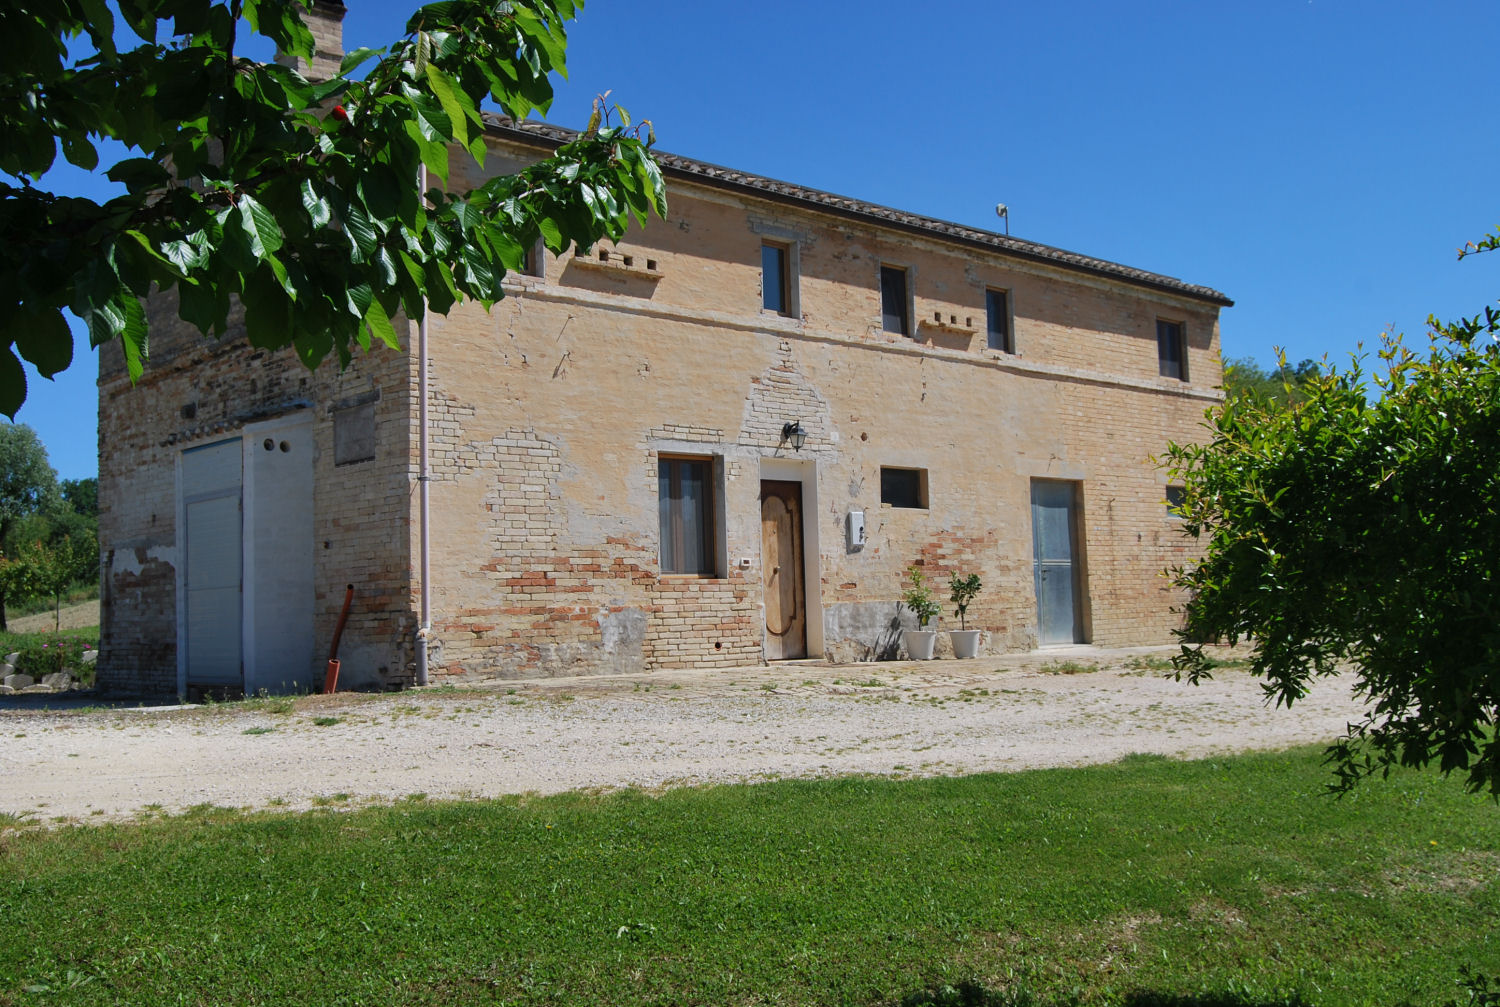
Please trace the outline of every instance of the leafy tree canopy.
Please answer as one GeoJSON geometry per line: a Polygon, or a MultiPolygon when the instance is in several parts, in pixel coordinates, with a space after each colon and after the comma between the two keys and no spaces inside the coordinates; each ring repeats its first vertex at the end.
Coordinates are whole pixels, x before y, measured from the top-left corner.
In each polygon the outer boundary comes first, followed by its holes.
{"type": "Polygon", "coordinates": [[[47,511],[55,507],[59,499],[56,474],[50,462],[45,448],[35,431],[26,424],[0,423],[0,544],[15,523],[22,518],[47,511]]]}
{"type": "Polygon", "coordinates": [[[1245,357],[1226,360],[1223,383],[1226,394],[1230,396],[1258,395],[1283,408],[1299,404],[1306,396],[1306,385],[1321,374],[1321,370],[1317,362],[1307,358],[1292,366],[1283,358],[1279,357],[1277,367],[1269,371],[1252,358],[1245,357]]]}
{"type": "MultiPolygon", "coordinates": [[[[1173,571],[1176,585],[1189,591],[1184,637],[1252,642],[1254,672],[1265,677],[1267,693],[1288,706],[1305,695],[1316,677],[1334,674],[1343,661],[1352,666],[1356,689],[1372,706],[1330,752],[1340,790],[1395,765],[1464,772],[1469,788],[1500,796],[1500,744],[1495,733],[1500,701],[1500,314],[1489,307],[1482,314],[1445,324],[1430,318],[1429,345],[1421,353],[1388,336],[1381,352],[1382,372],[1371,376],[1379,397],[1370,402],[1358,360],[1343,372],[1331,367],[1303,381],[1304,402],[1290,411],[1261,396],[1231,395],[1207,416],[1211,438],[1199,445],[1171,445],[1166,459],[1174,480],[1185,485],[1184,528],[1206,541],[1202,562],[1173,571]]],[[[1202,648],[1184,646],[1178,669],[1194,680],[1206,672],[1202,648]]],[[[1499,234],[1466,248],[1462,255],[1499,246],[1499,234]]]]}
{"type": "Polygon", "coordinates": [[[551,104],[550,72],[565,72],[565,29],[581,0],[446,0],[420,8],[388,49],[352,51],[333,80],[312,83],[293,69],[244,58],[235,47],[252,31],[269,39],[284,53],[311,59],[314,41],[301,16],[310,0],[22,0],[0,6],[0,412],[13,416],[27,394],[21,357],[49,377],[72,363],[72,342],[63,311],[83,319],[93,346],[119,338],[132,379],[139,377],[147,348],[146,316],[139,300],[154,288],[176,288],[181,318],[205,333],[225,334],[233,300],[243,303],[247,338],[258,348],[292,347],[309,368],[332,354],[343,364],[373,340],[397,347],[392,315],[416,316],[424,299],[439,314],[465,296],[489,304],[502,297],[500,281],[540,236],[553,252],[622,235],[631,220],[666,211],[662,179],[648,145],[621,108],[599,121],[548,159],[468,191],[416,190],[419,166],[446,185],[453,156],[484,164],[485,146],[480,104],[490,99],[517,121],[551,104]],[[104,172],[128,191],[102,203],[47,191],[45,176],[59,155],[84,169],[97,169],[100,139],[120,141],[132,154],[104,172]],[[136,36],[133,49],[115,44],[117,18],[136,36]]]}
{"type": "Polygon", "coordinates": [[[98,481],[95,476],[82,479],[60,481],[60,491],[63,500],[75,513],[97,519],[98,513],[98,481]]]}

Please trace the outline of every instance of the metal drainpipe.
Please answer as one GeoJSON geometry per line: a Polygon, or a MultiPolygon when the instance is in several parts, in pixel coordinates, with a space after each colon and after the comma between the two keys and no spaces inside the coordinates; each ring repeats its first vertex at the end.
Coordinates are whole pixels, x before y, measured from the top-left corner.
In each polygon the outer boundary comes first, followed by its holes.
{"type": "MultiPolygon", "coordinates": [[[[423,687],[429,684],[428,659],[428,644],[431,630],[429,485],[430,481],[429,458],[428,379],[428,316],[427,303],[424,297],[418,331],[419,461],[420,590],[420,624],[416,639],[416,684],[423,687]]],[[[424,163],[419,169],[419,198],[424,198],[427,185],[427,171],[424,163]]]]}

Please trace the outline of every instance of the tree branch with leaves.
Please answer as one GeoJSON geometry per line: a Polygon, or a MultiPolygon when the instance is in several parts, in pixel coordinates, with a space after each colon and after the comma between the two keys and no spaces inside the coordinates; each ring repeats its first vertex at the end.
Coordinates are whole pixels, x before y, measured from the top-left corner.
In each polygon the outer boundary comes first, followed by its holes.
{"type": "Polygon", "coordinates": [[[235,300],[244,307],[244,333],[254,347],[292,347],[309,368],[334,355],[342,365],[375,342],[398,347],[393,316],[418,314],[424,302],[439,314],[466,298],[489,306],[503,296],[501,281],[540,237],[553,253],[623,236],[630,224],[667,210],[649,122],[634,126],[622,108],[518,174],[494,176],[468,191],[446,191],[454,154],[482,167],[487,154],[482,105],[489,100],[517,121],[551,106],[551,73],[565,73],[566,25],[580,0],[447,0],[419,8],[392,46],[348,53],[334,79],[313,83],[292,68],[255,61],[235,52],[241,23],[295,57],[313,58],[313,37],[302,19],[309,0],[28,0],[0,9],[0,412],[13,416],[27,395],[22,358],[49,378],[72,364],[72,338],[63,312],[82,319],[93,347],[119,338],[132,381],[139,378],[149,345],[143,297],[175,288],[180,318],[206,334],[226,336],[235,300]],[[133,153],[104,171],[127,192],[103,203],[50,191],[43,184],[58,155],[81,168],[97,170],[101,139],[120,141],[133,153]],[[117,15],[141,43],[128,51],[114,42],[117,15]],[[421,165],[442,184],[419,194],[415,181],[421,165]]]}

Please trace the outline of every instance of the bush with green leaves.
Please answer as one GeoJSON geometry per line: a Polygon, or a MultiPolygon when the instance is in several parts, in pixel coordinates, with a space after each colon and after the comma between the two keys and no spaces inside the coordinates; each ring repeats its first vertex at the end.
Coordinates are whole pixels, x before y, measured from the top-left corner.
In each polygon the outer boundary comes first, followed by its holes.
{"type": "MultiPolygon", "coordinates": [[[[1359,360],[1343,371],[1331,367],[1301,384],[1304,400],[1292,410],[1256,394],[1233,395],[1208,415],[1209,436],[1203,443],[1170,446],[1166,458],[1173,479],[1185,486],[1184,529],[1204,542],[1202,560],[1172,571],[1174,583],[1188,594],[1184,639],[1252,642],[1251,667],[1277,702],[1289,706],[1305,695],[1315,680],[1352,666],[1354,690],[1370,702],[1369,711],[1329,752],[1341,790],[1371,773],[1436,763],[1444,773],[1462,772],[1469,788],[1500,796],[1500,517],[1500,311],[1488,307],[1484,313],[1445,325],[1432,318],[1429,346],[1417,353],[1396,337],[1385,338],[1371,400],[1359,360]]],[[[1208,657],[1199,646],[1184,646],[1177,668],[1193,680],[1206,674],[1208,657]]],[[[1500,247],[1497,234],[1469,251],[1500,247]]]]}
{"type": "Polygon", "coordinates": [[[934,597],[924,575],[918,567],[911,567],[907,576],[908,586],[902,594],[902,603],[913,612],[922,628],[926,628],[930,620],[941,612],[941,607],[934,597]]]}
{"type": "Polygon", "coordinates": [[[42,676],[67,670],[85,684],[91,684],[94,676],[93,663],[85,664],[83,659],[86,654],[95,649],[93,641],[77,636],[52,634],[40,639],[34,639],[17,652],[16,671],[29,675],[39,680],[42,676]]]}
{"type": "Polygon", "coordinates": [[[957,573],[952,573],[949,580],[950,600],[955,606],[955,614],[960,618],[961,630],[966,630],[966,612],[969,605],[982,589],[982,583],[978,574],[961,575],[957,573]]]}

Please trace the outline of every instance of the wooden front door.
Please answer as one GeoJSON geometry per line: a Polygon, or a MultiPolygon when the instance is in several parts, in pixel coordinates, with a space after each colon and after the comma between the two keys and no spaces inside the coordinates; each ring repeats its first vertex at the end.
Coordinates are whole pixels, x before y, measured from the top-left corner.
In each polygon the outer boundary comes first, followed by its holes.
{"type": "Polygon", "coordinates": [[[765,651],[768,661],[806,657],[807,652],[806,633],[806,616],[802,530],[801,483],[788,481],[762,481],[761,492],[763,591],[766,619],[765,651]]]}

